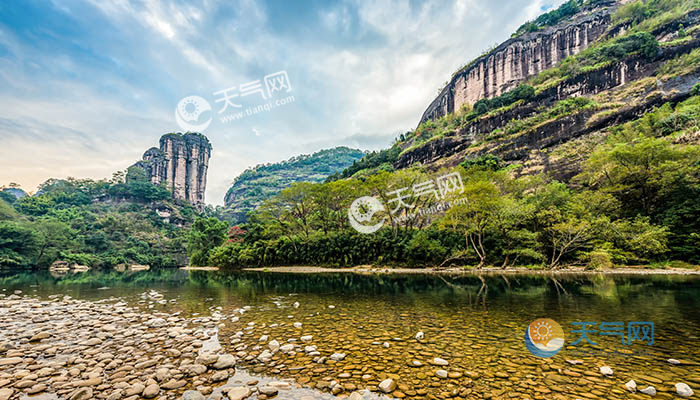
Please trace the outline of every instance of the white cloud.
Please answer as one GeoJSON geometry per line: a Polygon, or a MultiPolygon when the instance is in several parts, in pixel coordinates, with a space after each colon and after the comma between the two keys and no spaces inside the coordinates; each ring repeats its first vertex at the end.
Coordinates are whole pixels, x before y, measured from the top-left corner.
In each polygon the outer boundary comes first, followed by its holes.
{"type": "Polygon", "coordinates": [[[324,5],[297,29],[280,30],[298,16],[290,12],[286,20],[272,19],[263,4],[248,0],[233,3],[210,0],[183,2],[176,0],[114,1],[88,0],[88,8],[97,11],[107,22],[79,15],[86,5],[77,1],[61,8],[85,34],[77,43],[93,58],[67,52],[44,53],[19,40],[5,23],[0,23],[0,44],[14,57],[0,58],[0,81],[7,85],[0,92],[0,134],[2,138],[0,184],[15,180],[31,188],[47,178],[68,176],[102,178],[135,162],[147,148],[157,144],[159,135],[177,129],[171,114],[179,98],[196,93],[210,99],[214,91],[250,81],[282,69],[289,71],[295,103],[227,126],[215,123],[205,132],[214,146],[209,172],[206,201],[219,205],[232,179],[249,166],[286,159],[294,155],[339,145],[374,149],[387,146],[396,135],[415,127],[423,111],[452,72],[495,42],[503,41],[522,23],[539,15],[544,0],[499,0],[493,3],[470,0],[410,2],[349,0],[324,5]],[[91,30],[111,29],[114,40],[91,44],[91,30]]]}

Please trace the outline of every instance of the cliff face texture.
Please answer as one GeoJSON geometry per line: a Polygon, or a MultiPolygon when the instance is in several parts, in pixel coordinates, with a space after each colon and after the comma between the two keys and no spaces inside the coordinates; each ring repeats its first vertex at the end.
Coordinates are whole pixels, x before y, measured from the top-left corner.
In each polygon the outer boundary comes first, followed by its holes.
{"type": "Polygon", "coordinates": [[[166,188],[172,191],[174,198],[187,201],[200,208],[205,205],[205,194],[208,163],[211,153],[211,146],[206,136],[196,133],[171,133],[161,136],[160,141],[160,148],[153,147],[145,152],[142,160],[133,165],[144,169],[147,176],[153,184],[165,183],[166,188]]]}
{"type": "Polygon", "coordinates": [[[539,31],[509,39],[488,53],[478,58],[453,76],[449,83],[428,107],[421,117],[420,123],[430,119],[437,119],[460,108],[465,102],[472,105],[477,101],[484,98],[492,98],[514,88],[520,83],[544,70],[550,69],[566,57],[579,53],[605,33],[617,4],[616,0],[611,0],[581,13],[570,21],[539,31]]]}
{"type": "MultiPolygon", "coordinates": [[[[700,93],[700,65],[697,61],[700,49],[700,8],[691,8],[686,13],[659,19],[646,33],[655,46],[653,51],[646,54],[637,50],[643,46],[637,43],[631,51],[610,57],[603,63],[589,62],[600,56],[603,47],[619,49],[619,43],[639,33],[625,34],[630,22],[613,24],[611,12],[618,4],[604,2],[602,7],[583,11],[567,21],[543,30],[511,39],[457,74],[425,113],[422,121],[452,114],[454,118],[446,118],[417,130],[415,135],[398,144],[401,151],[393,166],[398,169],[419,165],[434,170],[453,167],[468,159],[474,159],[488,154],[498,157],[506,163],[519,165],[518,174],[546,173],[558,180],[566,181],[580,171],[580,166],[594,148],[621,125],[634,120],[663,105],[673,106],[700,93]],[[550,68],[567,55],[577,53],[594,46],[589,55],[573,60],[575,68],[566,72],[550,69],[550,78],[529,80],[528,84],[533,90],[532,97],[478,114],[458,112],[461,104],[496,95],[512,89],[538,71],[550,68]]],[[[696,140],[700,135],[681,139],[696,140]]]]}

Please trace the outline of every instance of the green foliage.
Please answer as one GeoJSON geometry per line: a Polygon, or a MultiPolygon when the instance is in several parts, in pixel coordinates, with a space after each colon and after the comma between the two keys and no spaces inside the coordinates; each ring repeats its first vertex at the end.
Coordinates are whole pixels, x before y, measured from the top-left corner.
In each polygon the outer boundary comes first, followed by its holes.
{"type": "Polygon", "coordinates": [[[188,233],[187,238],[187,251],[190,258],[191,265],[200,266],[205,266],[209,264],[212,249],[223,244],[226,239],[226,234],[228,227],[226,223],[215,218],[197,218],[188,233]]]}
{"type": "Polygon", "coordinates": [[[489,111],[508,106],[518,101],[529,101],[534,97],[535,91],[533,87],[525,84],[521,84],[516,88],[495,97],[482,99],[475,103],[471,112],[466,115],[466,120],[472,120],[481,115],[485,114],[489,111]]]}
{"type": "Polygon", "coordinates": [[[534,32],[548,26],[552,26],[555,25],[561,21],[567,19],[580,11],[580,7],[585,3],[581,0],[569,0],[556,9],[543,14],[542,14],[533,21],[529,21],[519,27],[512,36],[513,37],[519,36],[525,33],[534,32]]]}
{"type": "Polygon", "coordinates": [[[38,241],[37,233],[28,227],[20,223],[11,221],[0,221],[0,266],[15,267],[21,267],[25,268],[31,266],[39,245],[38,241]]]}
{"type": "Polygon", "coordinates": [[[398,146],[394,145],[388,149],[385,149],[378,152],[374,151],[366,154],[360,159],[355,161],[341,172],[332,175],[328,177],[327,181],[335,181],[333,180],[348,178],[363,170],[371,170],[388,166],[383,170],[393,170],[393,163],[397,161],[401,150],[398,146]]]}
{"type": "Polygon", "coordinates": [[[504,162],[497,156],[490,154],[484,154],[474,158],[465,159],[460,165],[462,167],[466,170],[473,168],[478,168],[490,170],[497,171],[505,167],[504,162]]]}
{"type": "Polygon", "coordinates": [[[230,208],[222,213],[222,217],[233,223],[244,222],[247,218],[247,214],[263,203],[263,201],[277,194],[283,189],[295,182],[320,182],[331,176],[335,177],[343,170],[354,165],[357,161],[366,156],[362,151],[345,147],[338,147],[332,149],[322,150],[313,154],[297,156],[279,163],[260,165],[246,170],[234,180],[225,197],[226,206],[230,208]]]}
{"type": "Polygon", "coordinates": [[[19,198],[14,204],[14,209],[5,202],[0,200],[0,220],[12,220],[14,225],[6,228],[28,237],[26,246],[19,251],[11,240],[0,243],[0,266],[9,266],[31,268],[46,267],[55,261],[60,260],[97,267],[109,267],[121,263],[139,263],[154,266],[172,266],[184,264],[186,257],[184,247],[183,230],[176,225],[190,224],[196,212],[191,205],[170,200],[170,192],[145,180],[145,175],[133,170],[129,174],[117,173],[111,182],[73,179],[50,179],[41,185],[36,195],[19,198]],[[158,215],[156,210],[169,213],[168,222],[158,215]]]}

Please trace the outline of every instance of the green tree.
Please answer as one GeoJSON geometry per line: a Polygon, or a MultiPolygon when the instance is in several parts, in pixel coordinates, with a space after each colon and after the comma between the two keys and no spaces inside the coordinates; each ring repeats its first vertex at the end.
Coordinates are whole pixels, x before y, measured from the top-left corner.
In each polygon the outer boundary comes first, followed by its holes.
{"type": "Polygon", "coordinates": [[[193,224],[187,236],[187,252],[190,258],[190,264],[197,266],[204,266],[209,264],[212,250],[223,243],[226,239],[226,234],[228,227],[226,223],[215,218],[197,218],[193,224]]]}

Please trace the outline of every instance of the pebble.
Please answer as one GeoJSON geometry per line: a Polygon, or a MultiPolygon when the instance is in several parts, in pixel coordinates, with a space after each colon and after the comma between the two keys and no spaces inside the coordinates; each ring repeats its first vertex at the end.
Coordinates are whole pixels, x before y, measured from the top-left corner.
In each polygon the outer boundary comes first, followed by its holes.
{"type": "Polygon", "coordinates": [[[657,393],[656,389],[652,386],[648,386],[647,388],[639,390],[640,393],[646,394],[650,396],[655,396],[657,393]]]}
{"type": "Polygon", "coordinates": [[[378,385],[378,387],[381,391],[385,393],[389,393],[393,392],[396,388],[397,386],[396,382],[392,379],[388,378],[384,380],[378,385]]]}
{"type": "Polygon", "coordinates": [[[611,376],[613,375],[613,371],[610,367],[606,366],[602,366],[601,368],[600,366],[600,373],[604,375],[605,376],[611,376]]]}
{"type": "Polygon", "coordinates": [[[685,397],[689,397],[693,396],[694,392],[693,391],[687,384],[683,383],[676,383],[675,385],[676,393],[680,396],[685,397]]]}

